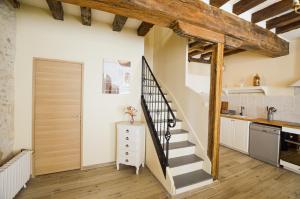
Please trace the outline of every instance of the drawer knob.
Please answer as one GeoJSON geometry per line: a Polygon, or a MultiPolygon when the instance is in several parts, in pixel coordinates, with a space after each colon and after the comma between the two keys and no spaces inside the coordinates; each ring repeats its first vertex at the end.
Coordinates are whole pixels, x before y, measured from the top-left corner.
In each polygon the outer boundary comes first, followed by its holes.
{"type": "Polygon", "coordinates": [[[130,130],[126,129],[126,133],[129,133],[129,131],[130,130]]]}
{"type": "Polygon", "coordinates": [[[125,162],[128,162],[128,159],[126,159],[125,162]]]}
{"type": "Polygon", "coordinates": [[[124,146],[129,147],[129,145],[127,144],[124,146]]]}
{"type": "Polygon", "coordinates": [[[129,153],[127,152],[124,154],[129,155],[129,153]]]}
{"type": "Polygon", "coordinates": [[[129,137],[126,137],[126,140],[129,140],[129,137]]]}

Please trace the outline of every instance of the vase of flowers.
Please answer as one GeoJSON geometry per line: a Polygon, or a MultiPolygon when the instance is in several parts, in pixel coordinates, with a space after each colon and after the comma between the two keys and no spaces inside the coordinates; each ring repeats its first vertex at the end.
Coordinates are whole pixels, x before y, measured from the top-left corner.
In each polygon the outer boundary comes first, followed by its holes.
{"type": "Polygon", "coordinates": [[[126,115],[127,113],[130,117],[130,124],[133,124],[134,122],[134,117],[136,116],[137,110],[136,108],[132,106],[128,106],[127,108],[126,106],[125,113],[126,115]]]}

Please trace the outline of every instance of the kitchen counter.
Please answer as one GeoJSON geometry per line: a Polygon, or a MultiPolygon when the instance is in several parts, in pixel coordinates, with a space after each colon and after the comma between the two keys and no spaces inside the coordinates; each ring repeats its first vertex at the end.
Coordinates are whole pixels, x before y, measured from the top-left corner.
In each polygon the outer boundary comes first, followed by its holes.
{"type": "Polygon", "coordinates": [[[260,118],[242,117],[244,116],[235,115],[221,114],[221,117],[224,117],[234,119],[243,120],[253,122],[264,124],[276,126],[286,127],[290,128],[299,129],[300,131],[300,123],[292,123],[284,121],[274,120],[270,121],[266,119],[260,118]]]}

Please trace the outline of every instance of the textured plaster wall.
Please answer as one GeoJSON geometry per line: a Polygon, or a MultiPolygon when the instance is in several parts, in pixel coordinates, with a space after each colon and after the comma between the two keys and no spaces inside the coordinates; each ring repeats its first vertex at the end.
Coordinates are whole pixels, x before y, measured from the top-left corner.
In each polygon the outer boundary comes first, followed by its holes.
{"type": "Polygon", "coordinates": [[[14,110],[13,106],[14,102],[14,69],[15,49],[16,27],[16,17],[14,9],[10,5],[4,1],[0,1],[0,25],[1,29],[0,34],[0,163],[10,156],[13,150],[13,137],[14,125],[13,121],[14,117],[14,110]]]}

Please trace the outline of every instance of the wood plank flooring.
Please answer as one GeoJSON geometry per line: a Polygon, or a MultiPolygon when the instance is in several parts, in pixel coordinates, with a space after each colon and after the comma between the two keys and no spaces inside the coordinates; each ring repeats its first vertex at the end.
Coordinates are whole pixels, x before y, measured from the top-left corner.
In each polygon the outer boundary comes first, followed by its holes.
{"type": "MultiPolygon", "coordinates": [[[[123,166],[120,171],[116,170],[115,166],[110,166],[106,167],[84,171],[72,171],[40,176],[30,180],[27,188],[22,190],[16,198],[19,199],[33,199],[37,198],[54,199],[67,199],[71,198],[94,199],[117,199],[115,198],[132,199],[136,198],[143,199],[163,199],[168,198],[168,194],[160,184],[146,168],[141,169],[140,175],[136,177],[134,168],[123,166]]],[[[276,199],[300,199],[300,175],[260,162],[238,152],[222,147],[220,148],[220,182],[207,187],[200,190],[196,193],[190,193],[180,197],[182,198],[197,199],[207,198],[214,199],[246,199],[250,198],[261,199],[269,198],[276,199]]]]}

